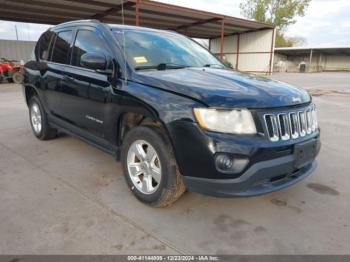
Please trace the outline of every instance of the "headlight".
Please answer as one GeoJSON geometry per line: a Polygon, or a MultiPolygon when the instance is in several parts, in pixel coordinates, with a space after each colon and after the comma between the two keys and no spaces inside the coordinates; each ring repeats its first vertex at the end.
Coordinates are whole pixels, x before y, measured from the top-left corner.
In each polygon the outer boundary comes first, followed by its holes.
{"type": "Polygon", "coordinates": [[[225,133],[240,134],[257,134],[255,123],[253,119],[252,115],[249,110],[245,109],[229,110],[224,110],[201,108],[195,108],[194,111],[195,116],[201,127],[208,130],[213,131],[225,133]]]}

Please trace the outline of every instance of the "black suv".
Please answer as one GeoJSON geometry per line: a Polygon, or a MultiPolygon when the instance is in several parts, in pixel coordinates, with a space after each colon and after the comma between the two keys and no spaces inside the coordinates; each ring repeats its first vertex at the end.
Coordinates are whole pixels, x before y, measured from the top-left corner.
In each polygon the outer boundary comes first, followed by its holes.
{"type": "Polygon", "coordinates": [[[237,72],[225,67],[222,63],[204,48],[192,40],[175,32],[120,25],[109,26],[94,20],[63,23],[45,32],[38,41],[32,60],[25,65],[23,90],[29,108],[30,122],[35,136],[42,140],[54,138],[59,130],[85,140],[121,160],[127,184],[138,199],[154,206],[165,206],[175,201],[187,190],[218,196],[250,196],[263,194],[287,187],[303,179],[315,169],[316,164],[314,160],[320,149],[319,132],[315,107],[306,91],[283,83],[254,75],[237,72]]]}

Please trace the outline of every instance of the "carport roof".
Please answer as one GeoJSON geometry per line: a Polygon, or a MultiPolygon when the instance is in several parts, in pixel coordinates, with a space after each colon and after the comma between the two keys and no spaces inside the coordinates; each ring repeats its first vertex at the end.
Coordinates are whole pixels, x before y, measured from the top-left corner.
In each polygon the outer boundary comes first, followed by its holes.
{"type": "Polygon", "coordinates": [[[279,48],[275,48],[275,53],[279,54],[292,56],[299,55],[308,55],[312,52],[316,52],[321,53],[328,55],[350,55],[350,46],[346,46],[348,47],[297,47],[279,48]]]}
{"type": "MultiPolygon", "coordinates": [[[[208,12],[188,8],[147,0],[124,0],[125,25],[139,25],[153,28],[173,30],[192,37],[199,38],[215,38],[221,36],[221,29],[224,24],[224,36],[248,32],[274,28],[274,25],[208,12]]],[[[1,10],[0,15],[0,19],[11,21],[51,24],[57,24],[73,20],[84,19],[97,19],[105,23],[122,24],[122,9],[121,0],[62,0],[58,1],[44,0],[0,0],[1,10]]]]}

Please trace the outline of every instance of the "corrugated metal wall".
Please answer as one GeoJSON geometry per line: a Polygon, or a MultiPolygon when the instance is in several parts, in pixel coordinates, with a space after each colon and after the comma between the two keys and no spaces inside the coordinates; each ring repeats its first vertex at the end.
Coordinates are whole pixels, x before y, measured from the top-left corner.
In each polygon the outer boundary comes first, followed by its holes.
{"type": "Polygon", "coordinates": [[[325,57],[323,65],[323,70],[328,71],[350,71],[350,56],[344,55],[329,55],[325,57]]]}
{"type": "Polygon", "coordinates": [[[0,40],[0,58],[5,58],[11,60],[18,60],[18,61],[22,60],[26,63],[30,58],[35,46],[36,42],[34,41],[27,41],[7,40],[0,40]]]}
{"type": "MultiPolygon", "coordinates": [[[[272,68],[270,68],[270,59],[273,66],[273,52],[271,53],[274,47],[271,50],[271,46],[275,41],[273,31],[273,29],[265,30],[259,31],[230,36],[225,37],[224,46],[224,53],[225,59],[231,63],[233,67],[241,71],[249,72],[264,73],[269,73],[272,68]]],[[[210,51],[218,56],[220,53],[220,38],[210,40],[210,51]]]]}

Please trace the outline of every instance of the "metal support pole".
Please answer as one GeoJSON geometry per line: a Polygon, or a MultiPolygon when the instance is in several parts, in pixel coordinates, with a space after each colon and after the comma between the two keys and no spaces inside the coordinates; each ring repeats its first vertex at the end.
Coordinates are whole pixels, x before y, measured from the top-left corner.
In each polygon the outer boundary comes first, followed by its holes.
{"type": "Polygon", "coordinates": [[[140,17],[139,19],[140,14],[139,9],[139,5],[141,0],[137,0],[136,3],[135,12],[135,16],[136,26],[140,26],[140,17]]]}
{"type": "Polygon", "coordinates": [[[310,57],[309,60],[310,58],[309,63],[309,71],[313,70],[312,69],[312,63],[313,53],[313,49],[311,49],[310,53],[310,57]]]}
{"type": "Polygon", "coordinates": [[[318,70],[320,72],[322,72],[323,68],[322,61],[322,53],[319,54],[318,70]]]}
{"type": "Polygon", "coordinates": [[[275,33],[276,29],[273,29],[272,36],[271,47],[270,54],[269,69],[269,75],[271,75],[272,74],[273,64],[274,47],[275,39],[275,33]]]}
{"type": "Polygon", "coordinates": [[[18,34],[17,25],[15,23],[15,28],[16,36],[17,42],[19,39],[18,34]]]}
{"type": "Polygon", "coordinates": [[[240,34],[238,34],[237,37],[237,46],[236,61],[236,68],[234,69],[239,70],[238,65],[239,67],[239,57],[240,41],[240,34]]]}
{"type": "Polygon", "coordinates": [[[221,43],[220,48],[220,58],[223,59],[224,47],[224,25],[225,27],[224,17],[221,21],[221,38],[220,42],[221,40],[220,45],[221,43]]]}

